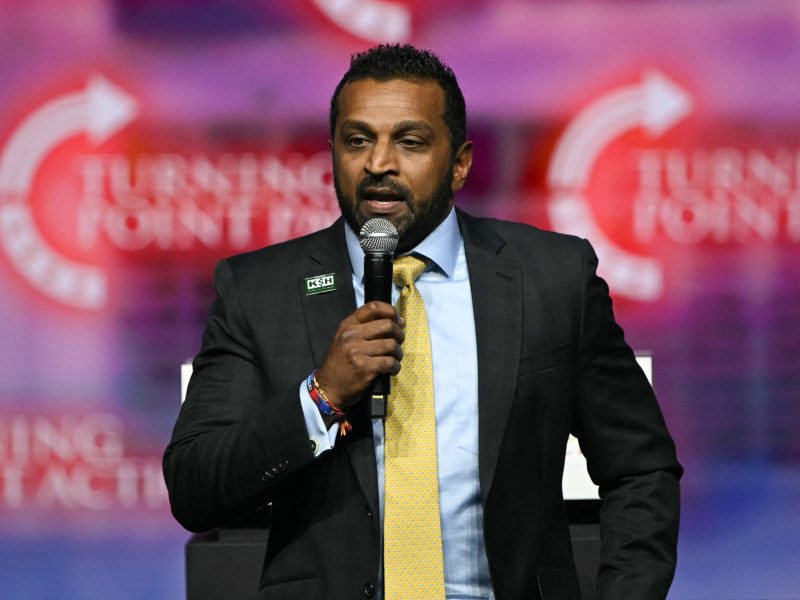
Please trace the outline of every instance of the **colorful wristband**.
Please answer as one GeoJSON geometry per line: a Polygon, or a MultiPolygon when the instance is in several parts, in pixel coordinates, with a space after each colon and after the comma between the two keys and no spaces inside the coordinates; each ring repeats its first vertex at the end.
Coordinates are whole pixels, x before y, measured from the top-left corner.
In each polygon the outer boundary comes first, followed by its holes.
{"type": "Polygon", "coordinates": [[[340,421],[340,435],[345,436],[353,427],[345,417],[346,413],[341,409],[329,402],[325,393],[319,385],[316,378],[316,368],[308,377],[306,381],[306,385],[309,395],[314,402],[318,409],[323,415],[332,416],[335,420],[340,421]]]}

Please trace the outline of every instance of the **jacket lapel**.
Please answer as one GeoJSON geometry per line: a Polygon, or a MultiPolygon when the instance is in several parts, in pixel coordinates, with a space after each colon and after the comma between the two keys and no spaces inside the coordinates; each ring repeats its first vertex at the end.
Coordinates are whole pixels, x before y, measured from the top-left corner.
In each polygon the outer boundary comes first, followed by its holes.
{"type": "MultiPolygon", "coordinates": [[[[311,239],[312,246],[309,250],[303,271],[299,278],[300,301],[302,305],[315,365],[321,366],[341,321],[355,310],[356,305],[352,279],[352,271],[344,235],[344,225],[341,217],[330,227],[311,239]],[[307,279],[333,274],[335,289],[319,293],[314,289],[309,290],[307,279]]],[[[365,411],[365,402],[357,404],[348,417],[353,425],[353,431],[345,437],[337,439],[337,445],[342,444],[347,452],[361,487],[373,514],[378,515],[377,470],[371,422],[365,411]]]]}
{"type": "Polygon", "coordinates": [[[459,211],[459,220],[464,240],[475,320],[478,361],[479,469],[481,496],[484,506],[492,483],[513,398],[519,364],[522,324],[522,273],[518,262],[501,254],[505,241],[498,233],[459,211]]]}
{"type": "Polygon", "coordinates": [[[333,225],[316,236],[309,238],[310,248],[302,271],[299,275],[298,283],[299,293],[315,364],[318,368],[325,359],[330,345],[341,321],[355,309],[355,298],[352,282],[352,272],[345,242],[342,219],[338,219],[333,225]],[[324,276],[333,276],[334,289],[327,291],[317,291],[323,282],[311,281],[324,276]]]}

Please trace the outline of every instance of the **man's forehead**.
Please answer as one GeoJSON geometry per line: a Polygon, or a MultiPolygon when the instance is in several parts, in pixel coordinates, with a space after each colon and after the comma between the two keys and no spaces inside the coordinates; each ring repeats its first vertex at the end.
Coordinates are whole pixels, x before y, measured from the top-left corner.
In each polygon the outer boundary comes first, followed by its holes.
{"type": "Polygon", "coordinates": [[[377,117],[393,117],[400,120],[427,120],[433,123],[443,123],[444,109],[444,91],[436,81],[397,78],[385,80],[366,78],[348,82],[342,89],[338,99],[339,105],[338,119],[340,123],[347,119],[362,120],[370,116],[377,117]]]}

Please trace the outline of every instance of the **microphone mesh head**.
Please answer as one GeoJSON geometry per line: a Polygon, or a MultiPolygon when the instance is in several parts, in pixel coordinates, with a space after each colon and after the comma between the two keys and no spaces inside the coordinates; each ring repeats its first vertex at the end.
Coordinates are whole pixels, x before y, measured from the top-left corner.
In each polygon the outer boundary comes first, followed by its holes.
{"type": "Polygon", "coordinates": [[[374,218],[367,221],[362,227],[359,236],[359,242],[365,253],[394,253],[398,244],[398,233],[395,227],[388,219],[382,218],[374,218]]]}

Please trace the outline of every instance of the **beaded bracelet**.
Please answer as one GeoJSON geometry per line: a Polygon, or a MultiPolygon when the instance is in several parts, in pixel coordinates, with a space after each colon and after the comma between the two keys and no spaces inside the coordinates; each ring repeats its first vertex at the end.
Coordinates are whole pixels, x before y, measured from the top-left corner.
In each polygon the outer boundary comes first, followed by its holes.
{"type": "Polygon", "coordinates": [[[339,431],[340,435],[345,436],[348,432],[352,430],[352,426],[346,418],[346,412],[330,403],[325,393],[318,383],[316,377],[317,370],[315,369],[306,380],[306,384],[309,395],[314,402],[318,409],[323,415],[332,416],[339,422],[339,431]]]}

